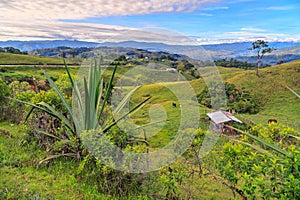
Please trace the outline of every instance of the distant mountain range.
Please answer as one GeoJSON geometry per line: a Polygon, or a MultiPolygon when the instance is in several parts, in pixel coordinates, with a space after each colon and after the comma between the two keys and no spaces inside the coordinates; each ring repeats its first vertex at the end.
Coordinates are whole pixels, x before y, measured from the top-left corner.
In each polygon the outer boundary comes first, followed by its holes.
{"type": "MultiPolygon", "coordinates": [[[[47,40],[43,41],[0,41],[0,47],[6,47],[10,46],[19,49],[23,51],[31,51],[39,49],[48,49],[60,47],[68,47],[75,48],[84,47],[88,48],[107,47],[120,47],[129,48],[142,49],[150,51],[164,51],[177,54],[197,56],[197,54],[206,54],[205,56],[201,55],[200,59],[205,60],[213,59],[215,60],[227,58],[235,58],[239,60],[251,62],[255,62],[256,58],[254,52],[251,52],[247,49],[251,47],[251,42],[228,43],[197,46],[190,46],[170,45],[162,43],[154,43],[130,41],[120,42],[113,43],[113,42],[100,43],[92,42],[88,42],[73,40],[47,40]],[[190,53],[194,51],[194,54],[190,53]]],[[[265,64],[275,64],[280,60],[285,62],[297,59],[300,59],[300,43],[288,42],[270,42],[269,46],[278,49],[264,59],[265,64]]],[[[52,53],[47,54],[47,51],[43,51],[43,56],[54,56],[50,54],[52,53]]]]}

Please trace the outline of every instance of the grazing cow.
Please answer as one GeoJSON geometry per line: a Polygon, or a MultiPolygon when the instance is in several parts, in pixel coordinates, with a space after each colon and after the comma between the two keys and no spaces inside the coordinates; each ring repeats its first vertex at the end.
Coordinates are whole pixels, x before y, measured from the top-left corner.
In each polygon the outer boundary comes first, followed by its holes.
{"type": "Polygon", "coordinates": [[[268,124],[273,123],[277,123],[277,120],[273,118],[272,118],[268,120],[268,124]]]}
{"type": "Polygon", "coordinates": [[[177,107],[177,104],[174,102],[172,102],[172,106],[175,107],[177,107]]]}

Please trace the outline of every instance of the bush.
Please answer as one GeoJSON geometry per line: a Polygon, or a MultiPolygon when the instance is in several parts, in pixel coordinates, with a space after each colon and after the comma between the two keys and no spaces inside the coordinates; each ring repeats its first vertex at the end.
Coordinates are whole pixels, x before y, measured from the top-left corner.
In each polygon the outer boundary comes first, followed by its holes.
{"type": "MultiPolygon", "coordinates": [[[[258,100],[254,98],[254,96],[248,91],[243,88],[244,89],[238,89],[234,84],[226,83],[225,83],[224,87],[226,95],[227,105],[227,110],[234,109],[236,112],[241,113],[247,113],[254,114],[259,112],[260,108],[258,100]]],[[[219,90],[223,88],[222,87],[221,85],[215,84],[210,87],[210,92],[207,86],[199,95],[197,95],[198,102],[203,105],[210,108],[212,107],[211,103],[212,97],[211,99],[211,94],[214,98],[215,104],[217,104],[221,102],[219,97],[221,97],[222,92],[219,90]]]]}
{"type": "Polygon", "coordinates": [[[0,115],[1,113],[0,118],[0,120],[5,120],[7,117],[8,116],[4,114],[7,113],[8,106],[7,105],[9,101],[7,98],[4,97],[9,97],[11,94],[8,86],[5,81],[0,78],[0,115]]]}
{"type": "Polygon", "coordinates": [[[236,188],[239,192],[249,198],[258,199],[300,199],[300,160],[299,139],[300,133],[290,128],[280,124],[271,123],[266,127],[259,125],[251,129],[250,133],[263,140],[263,142],[255,140],[247,136],[243,136],[240,141],[232,140],[225,144],[222,148],[221,152],[218,152],[216,163],[222,177],[227,180],[232,188],[236,188]],[[266,148],[265,144],[266,142],[280,148],[284,153],[280,153],[274,149],[266,148]]]}

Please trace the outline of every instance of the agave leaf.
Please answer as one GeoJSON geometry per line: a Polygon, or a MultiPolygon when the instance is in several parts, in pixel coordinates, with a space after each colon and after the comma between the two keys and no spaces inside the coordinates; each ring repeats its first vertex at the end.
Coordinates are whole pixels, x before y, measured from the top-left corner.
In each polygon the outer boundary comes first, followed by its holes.
{"type": "Polygon", "coordinates": [[[75,94],[79,102],[79,104],[81,112],[83,112],[83,108],[82,105],[83,105],[80,93],[79,92],[78,86],[76,85],[74,80],[71,75],[70,71],[67,64],[66,63],[65,58],[64,60],[64,65],[68,75],[73,91],[75,94]]]}
{"type": "Polygon", "coordinates": [[[151,97],[146,98],[144,101],[143,101],[137,105],[135,107],[125,114],[118,119],[116,120],[112,123],[104,128],[103,129],[103,133],[105,133],[106,132],[120,121],[136,110],[138,109],[148,101],[151,97]]]}
{"type": "Polygon", "coordinates": [[[36,105],[39,105],[46,107],[50,112],[49,113],[49,114],[54,117],[58,119],[63,122],[70,131],[71,131],[74,135],[76,131],[74,129],[67,118],[62,114],[56,110],[48,104],[44,102],[41,102],[36,105]]]}
{"type": "Polygon", "coordinates": [[[73,153],[68,153],[66,154],[59,154],[50,156],[40,161],[39,161],[38,165],[40,165],[44,162],[50,160],[61,157],[76,157],[77,155],[73,153]]]}
{"type": "Polygon", "coordinates": [[[62,94],[56,85],[47,73],[45,73],[45,75],[47,79],[51,86],[57,94],[65,107],[67,110],[70,116],[71,117],[77,131],[78,128],[79,130],[79,126],[77,121],[70,106],[68,104],[66,100],[63,96],[62,94]]]}
{"type": "Polygon", "coordinates": [[[288,134],[289,137],[292,137],[298,140],[300,140],[300,137],[294,135],[288,134]]]}
{"type": "Polygon", "coordinates": [[[260,147],[256,145],[253,145],[249,143],[238,140],[232,140],[236,142],[241,143],[254,149],[261,153],[265,154],[269,154],[270,156],[270,153],[266,150],[265,150],[260,147]]]}
{"type": "Polygon", "coordinates": [[[54,138],[58,140],[62,140],[62,139],[52,134],[48,133],[45,131],[37,129],[35,129],[36,131],[50,137],[54,138]]]}
{"type": "MultiPolygon", "coordinates": [[[[76,95],[77,99],[72,101],[74,102],[72,103],[77,103],[79,108],[78,111],[79,116],[84,116],[84,111],[83,104],[84,104],[82,100],[82,96],[80,95],[79,88],[77,84],[76,83],[73,89],[73,90],[76,95]]],[[[74,96],[73,97],[74,99],[74,96]]]]}
{"type": "Polygon", "coordinates": [[[284,86],[288,89],[295,95],[300,99],[300,95],[292,89],[287,86],[284,86]]]}
{"type": "Polygon", "coordinates": [[[108,85],[107,90],[105,94],[104,100],[99,114],[98,121],[100,121],[102,115],[108,99],[112,88],[112,84],[117,68],[117,64],[114,68],[114,70],[112,74],[108,85]]]}
{"type": "Polygon", "coordinates": [[[266,146],[271,149],[285,156],[290,157],[290,155],[285,151],[279,147],[268,142],[251,134],[235,128],[231,126],[229,126],[225,125],[228,127],[234,130],[235,130],[240,133],[245,135],[259,143],[266,146]]]}
{"type": "Polygon", "coordinates": [[[31,108],[29,112],[28,112],[26,116],[25,121],[27,121],[30,116],[35,108],[36,107],[31,106],[31,108]]]}
{"type": "Polygon", "coordinates": [[[122,100],[118,105],[116,109],[114,111],[115,113],[119,113],[124,107],[129,100],[132,95],[140,86],[138,86],[136,87],[129,92],[122,100]]]}
{"type": "Polygon", "coordinates": [[[152,97],[148,97],[144,103],[143,103],[138,107],[131,112],[130,113],[130,114],[134,114],[135,113],[141,109],[147,104],[152,102],[156,99],[152,99],[152,97]],[[147,101],[150,100],[151,99],[151,101],[147,101]]]}
{"type": "Polygon", "coordinates": [[[35,108],[36,109],[40,110],[44,112],[45,112],[51,116],[56,118],[65,123],[66,127],[73,133],[75,133],[74,129],[73,128],[66,117],[57,111],[52,107],[48,104],[44,102],[36,103],[38,104],[33,104],[29,102],[27,102],[20,100],[12,98],[8,98],[10,99],[18,102],[24,104],[32,106],[32,107],[26,117],[25,120],[28,120],[29,117],[35,108]]]}
{"type": "Polygon", "coordinates": [[[87,130],[89,126],[90,118],[90,111],[89,96],[89,92],[87,84],[86,78],[84,78],[84,88],[85,94],[84,92],[85,96],[85,120],[84,129],[87,130]]]}

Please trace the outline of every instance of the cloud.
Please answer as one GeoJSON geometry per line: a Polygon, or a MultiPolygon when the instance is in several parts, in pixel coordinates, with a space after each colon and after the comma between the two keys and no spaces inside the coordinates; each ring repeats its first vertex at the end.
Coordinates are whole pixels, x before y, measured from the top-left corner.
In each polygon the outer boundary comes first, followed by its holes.
{"type": "Polygon", "coordinates": [[[204,13],[202,12],[198,14],[201,16],[205,16],[210,17],[214,15],[209,13],[204,13]]]}
{"type": "Polygon", "coordinates": [[[244,42],[251,42],[258,39],[262,39],[271,42],[279,41],[280,42],[300,42],[300,34],[286,34],[270,32],[266,30],[264,31],[266,32],[253,32],[253,30],[251,31],[243,31],[221,32],[210,32],[203,35],[199,35],[198,37],[194,37],[194,38],[198,43],[203,45],[206,44],[216,44],[225,43],[244,42]]]}
{"type": "Polygon", "coordinates": [[[258,28],[246,27],[243,28],[239,29],[242,31],[245,31],[258,32],[266,32],[266,30],[258,28]]]}
{"type": "Polygon", "coordinates": [[[35,23],[26,22],[4,21],[0,21],[1,25],[0,32],[0,40],[27,40],[33,37],[37,39],[83,39],[87,40],[92,39],[98,39],[100,40],[108,37],[112,37],[117,34],[123,31],[130,30],[126,27],[104,25],[92,24],[87,24],[81,23],[81,24],[58,22],[51,22],[35,21],[35,23]]]}
{"type": "Polygon", "coordinates": [[[15,22],[6,22],[0,20],[1,25],[0,30],[0,40],[4,41],[7,40],[59,40],[63,39],[72,40],[77,40],[95,42],[118,42],[131,40],[145,42],[161,42],[169,44],[177,44],[192,45],[196,43],[189,38],[172,31],[161,29],[139,29],[120,26],[104,25],[100,24],[80,23],[56,22],[54,21],[45,23],[42,21],[36,21],[35,23],[15,22]]]}
{"type": "Polygon", "coordinates": [[[219,6],[217,7],[211,7],[203,8],[202,10],[210,11],[221,10],[226,10],[230,8],[226,6],[219,6]]]}
{"type": "MultiPolygon", "coordinates": [[[[163,12],[190,12],[202,8],[203,5],[210,3],[216,3],[222,0],[128,0],[124,1],[116,0],[91,0],[87,1],[79,0],[67,0],[63,1],[59,0],[0,0],[0,40],[11,40],[54,39],[71,39],[101,42],[110,38],[117,40],[124,39],[124,31],[127,35],[127,38],[133,40],[137,31],[127,27],[115,26],[111,26],[100,24],[77,23],[63,22],[69,20],[73,21],[97,17],[140,15],[163,12]]],[[[152,33],[147,32],[148,39],[152,33]]],[[[212,15],[203,13],[202,15],[210,16],[212,15]]]]}
{"type": "Polygon", "coordinates": [[[124,1],[116,0],[91,0],[87,1],[79,0],[67,0],[63,1],[59,0],[19,0],[3,1],[0,2],[0,19],[17,20],[46,20],[50,21],[52,20],[75,19],[83,19],[91,17],[121,16],[132,15],[137,15],[164,12],[179,12],[192,11],[201,7],[205,4],[218,2],[221,0],[128,0],[124,1]]]}
{"type": "Polygon", "coordinates": [[[284,11],[291,10],[299,8],[299,4],[294,4],[296,5],[291,5],[277,6],[273,6],[265,8],[265,10],[269,10],[284,11]]]}

